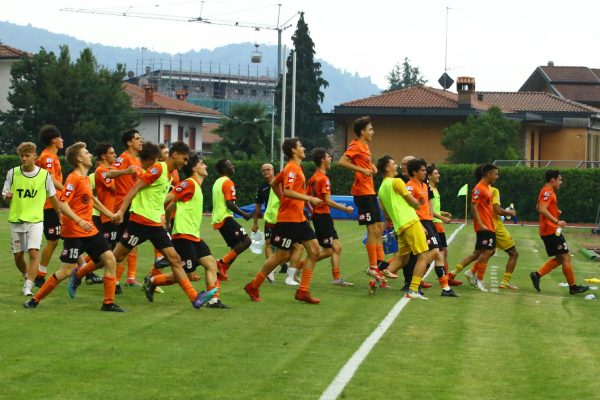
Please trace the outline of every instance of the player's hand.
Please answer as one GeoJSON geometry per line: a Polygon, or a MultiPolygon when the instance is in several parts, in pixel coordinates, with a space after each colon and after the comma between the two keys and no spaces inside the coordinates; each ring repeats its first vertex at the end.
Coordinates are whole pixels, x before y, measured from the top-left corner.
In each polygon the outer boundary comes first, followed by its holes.
{"type": "Polygon", "coordinates": [[[354,210],[355,209],[351,206],[346,206],[345,212],[349,214],[352,214],[354,210]]]}
{"type": "Polygon", "coordinates": [[[508,214],[512,217],[516,216],[517,212],[516,214],[516,210],[512,209],[510,210],[508,210],[508,214]]]}
{"type": "Polygon", "coordinates": [[[257,232],[258,228],[258,225],[257,224],[253,224],[252,228],[251,229],[253,233],[257,232]]]}
{"type": "Polygon", "coordinates": [[[248,213],[244,213],[243,216],[243,218],[247,221],[252,218],[252,215],[248,213]]]}
{"type": "Polygon", "coordinates": [[[451,222],[451,218],[447,217],[442,215],[441,221],[442,219],[443,223],[447,224],[451,222]]]}
{"type": "Polygon", "coordinates": [[[362,172],[365,175],[369,177],[375,176],[374,175],[374,171],[370,169],[362,169],[361,173],[362,172]]]}
{"type": "Polygon", "coordinates": [[[114,219],[111,221],[116,224],[121,224],[123,222],[124,216],[120,211],[116,213],[114,219]]]}
{"type": "Polygon", "coordinates": [[[377,167],[376,166],[372,164],[371,167],[371,169],[374,175],[376,175],[378,171],[377,167]]]}
{"type": "Polygon", "coordinates": [[[444,211],[441,211],[441,215],[445,217],[450,219],[452,218],[452,214],[448,212],[444,211]]]}
{"type": "Polygon", "coordinates": [[[132,175],[136,174],[136,167],[132,165],[125,169],[125,173],[128,174],[132,175]]]}
{"type": "Polygon", "coordinates": [[[309,196],[308,201],[312,206],[316,206],[322,203],[322,200],[318,198],[309,196]]]}
{"type": "Polygon", "coordinates": [[[5,191],[7,192],[3,193],[3,197],[7,200],[11,200],[13,197],[13,193],[10,191],[5,191]]]}
{"type": "Polygon", "coordinates": [[[79,226],[87,232],[91,232],[92,230],[92,225],[88,222],[82,219],[80,219],[78,223],[79,226]]]}
{"type": "Polygon", "coordinates": [[[559,220],[557,224],[558,226],[562,228],[566,226],[567,225],[566,221],[562,220],[559,220]]]}

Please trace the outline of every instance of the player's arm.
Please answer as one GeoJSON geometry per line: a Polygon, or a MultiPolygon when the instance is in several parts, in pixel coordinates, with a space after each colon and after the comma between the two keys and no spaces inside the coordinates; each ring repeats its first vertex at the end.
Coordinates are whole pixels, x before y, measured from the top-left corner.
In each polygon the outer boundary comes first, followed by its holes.
{"type": "Polygon", "coordinates": [[[354,208],[351,206],[346,206],[338,203],[334,201],[328,193],[324,193],[324,195],[325,203],[329,206],[336,209],[347,213],[350,214],[353,212],[354,208]]]}
{"type": "Polygon", "coordinates": [[[480,215],[477,209],[477,203],[472,203],[471,205],[471,209],[473,216],[474,220],[476,220],[481,229],[486,231],[490,231],[490,229],[483,223],[480,215]]]}
{"type": "Polygon", "coordinates": [[[177,200],[175,197],[173,200],[168,203],[168,205],[165,210],[165,220],[167,225],[170,223],[168,222],[172,220],[171,216],[173,212],[176,209],[177,205],[177,200]]]}
{"type": "Polygon", "coordinates": [[[434,206],[433,201],[431,198],[429,201],[429,206],[431,213],[434,218],[442,220],[445,223],[449,223],[452,219],[446,215],[450,214],[445,212],[441,211],[440,211],[439,215],[438,213],[434,211],[434,206]]]}
{"type": "Polygon", "coordinates": [[[552,222],[556,224],[561,227],[562,227],[566,226],[566,221],[565,221],[553,216],[548,210],[548,204],[544,202],[540,202],[538,209],[539,213],[552,222]]]}
{"type": "Polygon", "coordinates": [[[120,208],[116,213],[117,219],[120,223],[126,211],[130,205],[134,197],[140,190],[148,185],[144,179],[138,179],[133,187],[129,191],[123,200],[123,202],[120,208]]]}
{"type": "Polygon", "coordinates": [[[123,175],[132,175],[136,174],[136,170],[135,166],[131,165],[129,167],[122,169],[111,169],[106,172],[106,176],[111,179],[113,179],[123,175]]]}
{"type": "Polygon", "coordinates": [[[312,205],[315,206],[321,203],[322,202],[319,198],[306,195],[297,192],[289,188],[283,188],[283,195],[290,198],[303,201],[308,202],[312,205]]]}
{"type": "Polygon", "coordinates": [[[9,169],[7,173],[6,179],[5,182],[3,186],[2,195],[4,199],[10,203],[11,198],[12,200],[13,194],[10,190],[12,181],[13,169],[9,169]]]}
{"type": "Polygon", "coordinates": [[[278,174],[276,178],[272,180],[270,184],[272,189],[277,197],[278,197],[280,200],[283,194],[283,193],[281,185],[282,182],[281,177],[282,173],[278,174]]]}
{"type": "Polygon", "coordinates": [[[63,186],[62,182],[55,178],[55,176],[51,174],[51,178],[54,185],[57,190],[63,190],[64,187],[63,186]]]}
{"type": "Polygon", "coordinates": [[[420,209],[419,208],[419,203],[416,199],[406,187],[403,181],[399,178],[395,178],[393,182],[393,186],[394,192],[403,198],[410,206],[416,210],[420,209]]]}
{"type": "Polygon", "coordinates": [[[258,229],[258,221],[262,204],[260,203],[255,203],[255,207],[253,215],[253,221],[252,232],[256,232],[258,229]]]}
{"type": "Polygon", "coordinates": [[[348,156],[344,155],[343,155],[338,162],[338,165],[356,172],[359,172],[367,176],[372,176],[376,173],[376,169],[377,170],[373,164],[371,164],[373,169],[375,170],[360,167],[352,163],[350,158],[348,156]]]}
{"type": "Polygon", "coordinates": [[[54,194],[53,196],[49,196],[48,199],[52,205],[53,207],[53,208],[59,217],[59,221],[62,212],[61,208],[60,203],[54,194]]]}
{"type": "Polygon", "coordinates": [[[244,217],[245,220],[249,220],[253,216],[249,213],[247,213],[239,208],[236,203],[235,200],[226,200],[226,205],[229,210],[238,214],[244,217]]]}
{"type": "Polygon", "coordinates": [[[493,204],[494,210],[495,213],[500,216],[516,216],[516,211],[514,210],[507,210],[503,208],[498,204],[493,204]]]}
{"type": "Polygon", "coordinates": [[[83,229],[87,232],[90,232],[92,229],[92,225],[76,214],[71,208],[67,201],[60,201],[60,206],[61,212],[69,218],[73,220],[83,229]]]}
{"type": "Polygon", "coordinates": [[[106,216],[111,219],[115,219],[116,215],[105,207],[94,194],[93,198],[94,208],[99,211],[106,216]]]}

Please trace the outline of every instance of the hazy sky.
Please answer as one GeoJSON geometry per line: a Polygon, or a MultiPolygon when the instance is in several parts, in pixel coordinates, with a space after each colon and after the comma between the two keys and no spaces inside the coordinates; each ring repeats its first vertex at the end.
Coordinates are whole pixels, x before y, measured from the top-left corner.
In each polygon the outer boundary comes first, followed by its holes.
{"type": "MultiPolygon", "coordinates": [[[[551,0],[543,1],[507,0],[500,2],[461,0],[436,1],[430,0],[411,1],[299,0],[293,1],[279,0],[282,4],[280,22],[287,20],[298,11],[304,11],[317,56],[344,70],[368,76],[380,87],[386,87],[386,76],[396,63],[408,56],[412,65],[418,67],[431,86],[438,87],[437,81],[444,69],[447,6],[449,6],[447,63],[451,77],[475,76],[478,91],[516,91],[536,68],[552,60],[558,66],[583,66],[600,68],[600,34],[597,19],[600,14],[600,2],[577,0],[563,1],[551,0]]],[[[213,25],[62,12],[63,7],[146,13],[169,16],[196,17],[200,15],[206,19],[247,22],[272,26],[277,24],[278,5],[274,2],[215,0],[198,1],[134,0],[62,0],[56,1],[11,0],[3,2],[0,20],[31,25],[91,42],[124,47],[146,47],[153,50],[173,53],[216,47],[230,43],[253,42],[277,44],[276,31],[247,29],[213,25]]],[[[289,45],[297,19],[291,19],[294,26],[283,33],[284,43],[289,45]]]]}

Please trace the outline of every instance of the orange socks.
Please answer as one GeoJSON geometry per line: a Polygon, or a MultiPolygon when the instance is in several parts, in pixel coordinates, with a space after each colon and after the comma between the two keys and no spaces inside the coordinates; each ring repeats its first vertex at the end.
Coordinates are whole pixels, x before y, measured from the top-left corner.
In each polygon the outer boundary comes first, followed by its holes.
{"type": "Polygon", "coordinates": [[[104,299],[103,303],[106,304],[110,304],[114,303],[115,290],[116,284],[116,278],[110,276],[104,275],[103,279],[104,291],[104,299]]]}
{"type": "Polygon", "coordinates": [[[335,267],[333,268],[332,269],[332,275],[334,280],[338,280],[341,279],[341,272],[339,268],[335,267]]]}
{"type": "Polygon", "coordinates": [[[36,294],[33,298],[36,302],[39,302],[44,298],[56,288],[59,282],[55,276],[54,273],[44,284],[36,294]]]}
{"type": "Polygon", "coordinates": [[[174,284],[174,278],[171,276],[160,274],[161,275],[156,275],[152,277],[152,283],[156,286],[168,286],[174,284]]]}
{"type": "Polygon", "coordinates": [[[439,278],[439,281],[441,285],[444,289],[449,287],[448,282],[449,278],[447,274],[439,278]]]}
{"type": "Polygon", "coordinates": [[[384,254],[383,244],[377,244],[376,247],[377,260],[384,260],[385,255],[384,254]]]}
{"type": "MultiPolygon", "coordinates": [[[[81,268],[77,271],[76,276],[80,279],[81,279],[90,273],[91,273],[97,269],[97,268],[92,260],[91,262],[91,260],[87,262],[85,266],[81,268]]],[[[87,256],[86,259],[88,258],[87,256]]]]}
{"type": "Polygon", "coordinates": [[[308,291],[309,289],[310,283],[312,276],[312,269],[303,268],[302,271],[302,275],[300,285],[298,290],[301,291],[308,291]]]}
{"type": "Polygon", "coordinates": [[[477,263],[477,278],[478,280],[482,280],[484,279],[484,275],[487,268],[487,263],[477,263]]]}
{"type": "Polygon", "coordinates": [[[252,284],[252,287],[256,289],[259,289],[263,282],[265,281],[266,277],[262,272],[258,272],[251,284],[252,284]]]}
{"type": "Polygon", "coordinates": [[[230,250],[222,259],[223,262],[229,266],[234,262],[238,255],[234,250],[230,250]]]}
{"type": "Polygon", "coordinates": [[[540,277],[548,274],[549,273],[559,265],[560,265],[560,262],[555,258],[549,260],[541,267],[540,267],[538,271],[537,271],[540,276],[540,277]]]}
{"type": "Polygon", "coordinates": [[[117,282],[120,282],[121,279],[125,268],[122,262],[121,263],[117,263],[116,268],[116,278],[117,282]]]}
{"type": "Polygon", "coordinates": [[[187,277],[186,278],[179,281],[179,284],[184,291],[188,297],[191,302],[195,301],[197,297],[198,293],[197,292],[193,287],[191,283],[187,277]]]}
{"type": "Polygon", "coordinates": [[[137,267],[137,248],[134,248],[127,256],[127,262],[128,266],[127,279],[131,279],[135,280],[137,267]]]}
{"type": "Polygon", "coordinates": [[[365,244],[366,248],[368,257],[369,266],[372,267],[376,267],[377,265],[377,245],[375,244],[365,244]]]}
{"type": "Polygon", "coordinates": [[[150,275],[153,276],[161,275],[163,273],[160,270],[154,267],[153,267],[150,272],[150,275]]]}

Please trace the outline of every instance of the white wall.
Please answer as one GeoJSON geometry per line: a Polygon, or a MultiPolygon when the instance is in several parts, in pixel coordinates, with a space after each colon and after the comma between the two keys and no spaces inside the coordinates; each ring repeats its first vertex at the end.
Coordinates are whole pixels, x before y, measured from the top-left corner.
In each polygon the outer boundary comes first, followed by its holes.
{"type": "Polygon", "coordinates": [[[143,115],[140,123],[137,128],[144,139],[144,140],[159,144],[164,142],[164,125],[171,125],[171,142],[177,141],[178,137],[178,130],[179,126],[183,127],[184,134],[183,141],[189,144],[191,143],[190,138],[185,136],[185,133],[190,131],[190,127],[196,129],[195,139],[196,137],[195,146],[192,150],[201,151],[202,149],[202,139],[201,134],[202,122],[202,118],[197,118],[170,116],[153,116],[143,115]]]}
{"type": "Polygon", "coordinates": [[[7,98],[9,93],[10,81],[11,77],[10,73],[11,65],[17,60],[0,60],[0,111],[7,111],[12,108],[7,98]]]}

